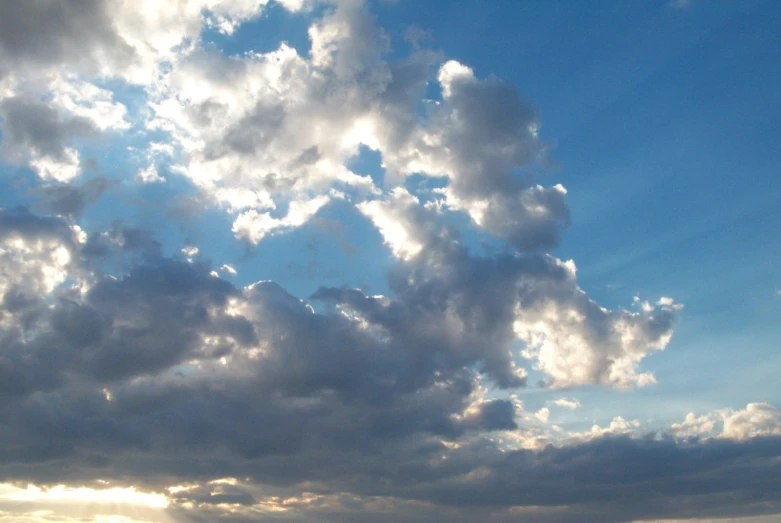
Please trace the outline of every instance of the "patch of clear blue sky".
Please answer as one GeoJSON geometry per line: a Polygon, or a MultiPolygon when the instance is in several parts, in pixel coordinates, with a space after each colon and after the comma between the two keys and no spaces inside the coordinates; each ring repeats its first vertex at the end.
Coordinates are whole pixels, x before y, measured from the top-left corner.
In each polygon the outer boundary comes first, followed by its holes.
{"type": "Polygon", "coordinates": [[[276,3],[270,3],[261,15],[240,25],[234,33],[228,35],[211,28],[205,28],[202,32],[202,40],[207,47],[212,47],[227,55],[243,55],[248,52],[265,53],[278,49],[281,42],[285,42],[292,47],[302,56],[308,56],[310,45],[308,37],[308,28],[312,19],[324,10],[322,5],[308,14],[291,13],[276,3]]]}

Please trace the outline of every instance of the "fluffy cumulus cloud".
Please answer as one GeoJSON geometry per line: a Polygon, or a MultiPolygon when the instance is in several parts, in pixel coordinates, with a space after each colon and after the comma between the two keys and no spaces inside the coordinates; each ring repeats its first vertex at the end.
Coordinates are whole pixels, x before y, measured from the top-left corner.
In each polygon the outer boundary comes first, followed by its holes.
{"type": "Polygon", "coordinates": [[[776,436],[781,435],[781,410],[767,403],[751,403],[741,410],[726,409],[698,416],[692,412],[688,414],[683,422],[672,426],[671,432],[678,437],[713,437],[737,440],[746,440],[758,436],[776,436]]]}
{"type": "Polygon", "coordinates": [[[515,521],[576,522],[781,512],[777,463],[781,456],[779,410],[766,403],[689,417],[663,430],[617,416],[605,427],[565,430],[553,423],[582,405],[561,390],[587,386],[627,389],[656,383],[642,360],[668,345],[680,305],[668,297],[608,310],[580,288],[575,263],[551,255],[570,219],[564,186],[542,184],[550,147],[539,139],[540,116],[515,86],[419,47],[401,57],[366,5],[357,0],[319,2],[284,0],[274,7],[310,19],[308,53],[283,43],[272,51],[229,55],[202,41],[207,30],[229,36],[271,7],[259,0],[120,1],[36,0],[0,4],[0,115],[3,173],[22,173],[19,203],[0,210],[0,471],[0,520],[67,521],[65,501],[85,498],[147,507],[116,521],[515,521]],[[145,218],[154,204],[137,197],[180,189],[206,212],[227,213],[229,225],[217,233],[252,246],[290,235],[336,205],[357,223],[376,230],[373,255],[387,259],[387,293],[323,283],[310,296],[296,296],[275,280],[245,281],[254,268],[224,260],[209,241],[197,244],[145,218]],[[351,171],[353,159],[368,149],[380,156],[384,178],[351,171]],[[518,393],[526,386],[555,395],[526,411],[518,393]],[[474,233],[501,247],[481,250],[468,237],[474,233]],[[442,93],[427,99],[432,84],[442,93]]]}
{"type": "Polygon", "coordinates": [[[0,211],[0,270],[3,277],[0,287],[6,307],[17,299],[22,301],[37,300],[47,295],[66,280],[71,268],[78,262],[73,258],[80,235],[59,220],[35,216],[25,209],[20,209],[16,212],[0,211]]]}
{"type": "Polygon", "coordinates": [[[679,306],[669,301],[637,311],[611,311],[599,306],[577,285],[575,264],[571,261],[563,262],[549,255],[522,253],[491,257],[472,256],[459,241],[457,231],[443,223],[434,207],[421,206],[418,200],[403,189],[396,189],[386,200],[361,203],[358,208],[375,223],[391,250],[402,262],[391,280],[397,295],[403,298],[390,306],[417,307],[417,303],[436,303],[436,316],[429,317],[410,311],[407,317],[419,319],[429,330],[440,325],[444,336],[453,335],[463,347],[459,352],[463,355],[475,350],[484,358],[487,369],[502,386],[520,383],[525,373],[515,365],[519,341],[526,346],[520,353],[549,376],[549,385],[557,387],[596,384],[624,387],[653,383],[654,376],[638,371],[638,362],[651,351],[664,348],[670,340],[674,315],[679,306]]]}
{"type": "Polygon", "coordinates": [[[409,174],[415,172],[448,176],[452,181],[444,191],[444,204],[454,209],[465,211],[477,225],[522,250],[534,250],[556,246],[561,229],[569,225],[569,211],[565,202],[566,189],[560,185],[547,188],[531,183],[522,169],[545,157],[546,147],[538,140],[539,121],[531,104],[521,98],[515,87],[494,78],[479,80],[469,68],[455,61],[448,61],[440,67],[437,76],[444,98],[433,110],[430,118],[399,151],[389,155],[388,163],[391,170],[409,174]]]}

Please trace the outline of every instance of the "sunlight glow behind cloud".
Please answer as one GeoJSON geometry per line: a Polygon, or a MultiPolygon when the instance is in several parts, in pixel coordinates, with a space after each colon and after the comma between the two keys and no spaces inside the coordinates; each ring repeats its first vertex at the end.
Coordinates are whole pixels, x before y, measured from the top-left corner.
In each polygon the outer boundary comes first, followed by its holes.
{"type": "Polygon", "coordinates": [[[0,501],[7,501],[37,503],[82,503],[111,505],[116,504],[128,504],[161,509],[167,507],[169,502],[165,495],[139,491],[133,487],[114,487],[102,489],[96,489],[84,487],[69,487],[65,485],[60,485],[44,488],[33,485],[29,485],[25,488],[7,484],[0,484],[0,501]]]}

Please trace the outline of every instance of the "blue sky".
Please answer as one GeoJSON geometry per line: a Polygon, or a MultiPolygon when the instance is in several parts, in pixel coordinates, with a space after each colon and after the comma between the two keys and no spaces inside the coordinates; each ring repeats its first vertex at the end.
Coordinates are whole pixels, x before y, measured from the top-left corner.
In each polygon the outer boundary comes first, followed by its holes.
{"type": "Polygon", "coordinates": [[[769,521],[781,513],[776,463],[781,455],[781,337],[780,148],[779,5],[774,2],[651,1],[565,2],[358,0],[186,0],[177,4],[37,0],[0,6],[0,416],[0,520],[42,522],[77,516],[110,521],[547,521],[769,521]]]}

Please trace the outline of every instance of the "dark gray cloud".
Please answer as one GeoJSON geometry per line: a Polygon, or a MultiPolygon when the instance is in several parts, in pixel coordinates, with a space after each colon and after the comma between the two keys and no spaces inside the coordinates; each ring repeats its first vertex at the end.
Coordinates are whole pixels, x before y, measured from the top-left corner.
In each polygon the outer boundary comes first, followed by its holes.
{"type": "Polygon", "coordinates": [[[104,176],[98,176],[79,185],[69,184],[51,184],[38,189],[33,193],[43,199],[36,205],[39,209],[47,213],[58,215],[68,215],[79,218],[88,206],[97,201],[100,197],[113,183],[104,176]]]}
{"type": "MultiPolygon", "coordinates": [[[[55,307],[47,307],[28,328],[6,331],[4,358],[10,359],[6,369],[28,370],[31,376],[39,370],[46,370],[45,375],[58,374],[60,383],[70,377],[105,383],[141,375],[154,374],[194,357],[215,358],[230,351],[231,341],[213,345],[200,344],[201,338],[216,329],[231,337],[232,343],[247,344],[255,337],[245,320],[212,313],[210,309],[221,306],[234,290],[230,285],[189,266],[172,262],[155,267],[140,267],[121,280],[103,278],[95,283],[81,300],[77,301],[72,293],[62,294],[55,307]]],[[[42,378],[41,389],[47,390],[54,383],[42,378]]],[[[26,392],[35,392],[36,386],[26,392]]]]}
{"type": "Polygon", "coordinates": [[[37,239],[41,238],[70,240],[71,231],[66,222],[58,218],[37,215],[30,212],[30,210],[24,207],[19,207],[14,209],[0,209],[0,238],[8,238],[15,235],[21,238],[30,238],[37,239]]]}
{"type": "Polygon", "coordinates": [[[6,154],[14,158],[18,156],[25,158],[32,154],[59,159],[63,159],[65,146],[69,140],[98,132],[94,123],[87,119],[79,116],[65,117],[54,108],[47,104],[21,96],[16,96],[0,100],[0,115],[3,121],[3,139],[2,144],[6,154]]]}
{"type": "Polygon", "coordinates": [[[128,64],[135,52],[117,33],[113,26],[108,2],[87,0],[30,0],[22,2],[1,2],[0,7],[0,59],[16,68],[30,66],[35,67],[66,64],[78,64],[93,70],[100,61],[108,60],[116,65],[128,64]]]}
{"type": "Polygon", "coordinates": [[[453,181],[454,188],[459,192],[477,196],[489,195],[499,192],[514,192],[520,180],[507,175],[507,171],[513,167],[527,164],[542,151],[542,146],[536,138],[534,128],[539,125],[539,119],[530,103],[522,99],[515,86],[494,78],[480,82],[471,77],[440,73],[440,79],[446,91],[446,108],[450,111],[444,116],[449,124],[444,130],[449,147],[457,156],[459,171],[453,181]]]}
{"type": "Polygon", "coordinates": [[[671,439],[650,434],[645,438],[606,437],[582,444],[559,448],[549,447],[541,451],[483,452],[480,457],[485,470],[479,481],[464,482],[452,477],[435,486],[417,487],[409,491],[425,492],[419,498],[466,507],[482,506],[491,507],[540,505],[548,507],[582,507],[599,521],[621,521],[666,517],[720,517],[756,511],[760,513],[778,510],[777,494],[781,484],[770,472],[781,451],[781,441],[777,438],[759,438],[743,444],[730,441],[712,441],[682,444],[671,439]]]}
{"type": "MultiPolygon", "coordinates": [[[[223,141],[223,145],[232,151],[239,154],[249,154],[254,152],[259,148],[264,148],[270,143],[284,122],[285,116],[284,107],[279,105],[268,106],[260,102],[252,111],[227,129],[223,141]]],[[[206,156],[211,158],[219,154],[207,150],[206,156]]],[[[309,150],[302,153],[305,157],[309,150]]]]}
{"type": "Polygon", "coordinates": [[[185,490],[177,493],[172,496],[177,502],[185,502],[210,505],[219,505],[221,504],[250,506],[257,503],[255,497],[245,488],[239,485],[234,485],[224,482],[203,485],[200,485],[195,488],[185,490]]]}
{"type": "Polygon", "coordinates": [[[150,231],[125,224],[122,220],[115,220],[108,230],[95,232],[89,236],[81,251],[84,256],[91,259],[103,261],[119,261],[133,265],[139,261],[150,262],[159,262],[162,257],[162,246],[150,231]]]}
{"type": "Polygon", "coordinates": [[[478,82],[470,72],[461,71],[451,62],[441,69],[439,78],[445,92],[445,98],[437,118],[447,149],[451,151],[452,181],[448,189],[452,194],[454,206],[464,208],[478,224],[494,235],[504,238],[512,245],[524,251],[549,248],[557,245],[560,230],[569,225],[569,210],[564,200],[564,190],[529,187],[529,174],[522,175],[517,170],[528,166],[545,154],[545,146],[538,140],[537,131],[540,123],[535,110],[530,103],[522,99],[515,86],[494,78],[478,82]]]}
{"type": "Polygon", "coordinates": [[[414,97],[419,102],[436,55],[419,52],[406,61],[391,66],[394,75],[383,98],[393,103],[382,106],[394,124],[384,134],[386,145],[382,152],[390,177],[396,181],[405,175],[419,172],[434,176],[446,176],[450,182],[443,191],[443,202],[448,208],[466,212],[477,226],[523,252],[547,249],[557,245],[561,232],[570,224],[570,213],[565,200],[566,190],[560,186],[545,188],[533,182],[548,156],[548,146],[538,138],[540,120],[534,107],[522,97],[515,86],[494,77],[479,80],[470,69],[454,61],[443,63],[436,77],[442,92],[442,100],[427,100],[424,115],[408,121],[397,113],[415,114],[408,102],[414,97]]]}
{"type": "MultiPolygon", "coordinates": [[[[400,265],[391,280],[396,296],[392,301],[348,289],[322,289],[314,296],[333,307],[320,313],[273,282],[260,282],[243,290],[209,274],[208,266],[150,257],[121,277],[91,276],[81,290],[67,287],[52,290],[48,305],[36,301],[26,319],[6,300],[0,327],[1,413],[7,421],[0,426],[0,472],[6,477],[39,482],[90,483],[96,476],[158,489],[188,481],[201,485],[173,496],[223,519],[223,506],[260,507],[271,489],[279,499],[300,497],[302,489],[328,500],[349,493],[365,513],[384,515],[370,500],[380,495],[415,521],[433,520],[422,507],[437,506],[488,521],[573,521],[586,512],[601,521],[706,514],[730,508],[735,514],[773,511],[781,486],[770,473],[781,455],[781,440],[775,437],[681,442],[666,436],[628,437],[603,436],[535,451],[504,449],[490,437],[491,431],[523,432],[514,403],[500,399],[478,399],[477,374],[484,373],[504,386],[513,385],[506,353],[511,305],[519,292],[528,300],[539,285],[560,285],[568,280],[568,270],[549,257],[506,255],[477,259],[432,224],[428,254],[413,264],[400,265]],[[513,512],[512,506],[540,506],[540,518],[513,512]],[[219,477],[242,478],[239,483],[207,483],[219,477]]],[[[1,235],[27,241],[47,239],[67,247],[80,268],[63,265],[70,278],[89,273],[91,243],[72,242],[73,230],[61,220],[37,217],[22,210],[0,216],[1,235]]],[[[299,506],[300,520],[351,521],[353,509],[323,503],[312,509],[299,506]]]]}
{"type": "Polygon", "coordinates": [[[511,430],[519,428],[515,421],[516,415],[516,411],[515,407],[511,401],[503,400],[490,400],[481,404],[474,415],[465,417],[465,422],[470,425],[479,430],[511,430]]]}

